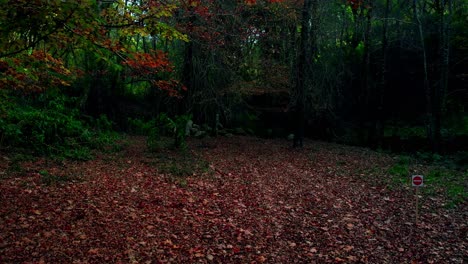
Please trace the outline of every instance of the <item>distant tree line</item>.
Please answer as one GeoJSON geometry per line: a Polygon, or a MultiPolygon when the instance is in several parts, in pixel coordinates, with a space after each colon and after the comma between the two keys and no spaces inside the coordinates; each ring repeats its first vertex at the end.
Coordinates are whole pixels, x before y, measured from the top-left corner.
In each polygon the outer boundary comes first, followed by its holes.
{"type": "Polygon", "coordinates": [[[97,119],[104,114],[117,130],[129,131],[136,118],[145,121],[156,120],[162,113],[174,121],[179,116],[191,116],[195,123],[217,127],[220,122],[226,127],[240,127],[255,135],[284,137],[291,133],[296,135],[295,145],[301,146],[303,136],[346,143],[403,150],[404,143],[416,143],[415,147],[442,153],[455,144],[460,151],[468,139],[467,93],[468,35],[466,24],[468,8],[466,1],[446,0],[294,0],[222,1],[192,0],[177,1],[141,0],[110,1],[96,0],[62,1],[58,0],[18,1],[5,1],[0,14],[0,125],[1,145],[10,145],[23,129],[12,114],[19,108],[31,107],[42,111],[59,98],[62,106],[75,111],[73,116],[81,120],[97,119]]]}

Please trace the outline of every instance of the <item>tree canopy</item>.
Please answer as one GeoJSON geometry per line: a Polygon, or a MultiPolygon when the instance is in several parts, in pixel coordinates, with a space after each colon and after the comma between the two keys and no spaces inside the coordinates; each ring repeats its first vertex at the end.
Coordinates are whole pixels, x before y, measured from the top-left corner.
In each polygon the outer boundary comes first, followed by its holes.
{"type": "MultiPolygon", "coordinates": [[[[190,113],[196,123],[212,124],[217,120],[229,127],[243,127],[255,134],[283,136],[293,132],[298,123],[304,123],[305,136],[371,146],[395,146],[393,139],[405,140],[411,138],[436,151],[449,148],[451,139],[467,136],[466,95],[466,21],[467,5],[462,1],[437,0],[429,1],[378,0],[294,1],[290,0],[226,1],[193,0],[177,1],[144,0],[14,1],[3,0],[0,12],[0,85],[3,99],[37,100],[37,95],[46,94],[50,100],[58,93],[74,99],[71,107],[79,110],[81,114],[97,117],[104,114],[122,130],[129,129],[129,118],[152,119],[163,113],[173,117],[190,113]],[[303,108],[304,118],[297,118],[297,108],[303,108]]],[[[3,117],[15,107],[2,107],[3,117]]]]}

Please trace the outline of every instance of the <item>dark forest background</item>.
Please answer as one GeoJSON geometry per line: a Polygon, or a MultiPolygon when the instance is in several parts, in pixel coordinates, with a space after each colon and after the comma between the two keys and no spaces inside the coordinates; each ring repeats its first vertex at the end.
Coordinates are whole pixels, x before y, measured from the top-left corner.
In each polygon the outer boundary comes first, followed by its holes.
{"type": "Polygon", "coordinates": [[[184,146],[186,136],[204,137],[220,135],[245,134],[263,137],[287,137],[294,133],[294,146],[301,146],[303,137],[402,152],[466,153],[468,144],[467,83],[468,55],[467,2],[462,0],[368,0],[240,1],[86,0],[67,1],[55,0],[2,0],[0,15],[0,146],[4,149],[21,148],[40,154],[62,154],[68,157],[87,158],[91,149],[109,144],[119,136],[117,132],[147,135],[149,146],[156,147],[163,136],[173,137],[176,147],[184,146]]]}

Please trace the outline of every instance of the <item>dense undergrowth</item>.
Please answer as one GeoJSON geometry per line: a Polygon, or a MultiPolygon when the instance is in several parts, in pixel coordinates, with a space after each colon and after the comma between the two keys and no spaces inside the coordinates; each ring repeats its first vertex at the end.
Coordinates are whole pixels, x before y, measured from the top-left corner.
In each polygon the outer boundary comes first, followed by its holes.
{"type": "Polygon", "coordinates": [[[55,96],[41,94],[35,98],[29,97],[16,97],[3,95],[5,104],[1,107],[0,132],[0,147],[11,151],[43,156],[51,156],[81,160],[87,160],[92,158],[92,149],[104,150],[114,145],[114,143],[120,136],[114,131],[112,122],[103,115],[97,118],[83,116],[76,106],[76,101],[72,98],[61,95],[55,96]]]}

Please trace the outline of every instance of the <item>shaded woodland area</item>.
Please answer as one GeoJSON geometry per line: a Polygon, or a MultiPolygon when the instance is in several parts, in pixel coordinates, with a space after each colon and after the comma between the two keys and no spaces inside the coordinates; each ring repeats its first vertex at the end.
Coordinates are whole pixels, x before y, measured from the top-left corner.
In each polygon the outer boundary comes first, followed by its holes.
{"type": "Polygon", "coordinates": [[[467,228],[468,166],[468,2],[462,0],[23,0],[0,0],[0,263],[464,263],[468,258],[467,228]],[[424,187],[412,188],[409,178],[417,174],[424,175],[424,187]]]}
{"type": "Polygon", "coordinates": [[[1,49],[0,56],[1,114],[0,133],[2,146],[32,146],[39,151],[53,151],[55,145],[71,145],[91,140],[86,136],[105,122],[113,130],[131,133],[166,133],[174,130],[161,127],[177,120],[182,134],[182,120],[192,120],[212,136],[221,127],[264,137],[285,137],[291,133],[312,138],[397,151],[432,151],[438,153],[466,151],[468,130],[466,77],[467,59],[466,2],[442,0],[426,1],[388,0],[284,1],[7,1],[1,13],[1,49]]]}

